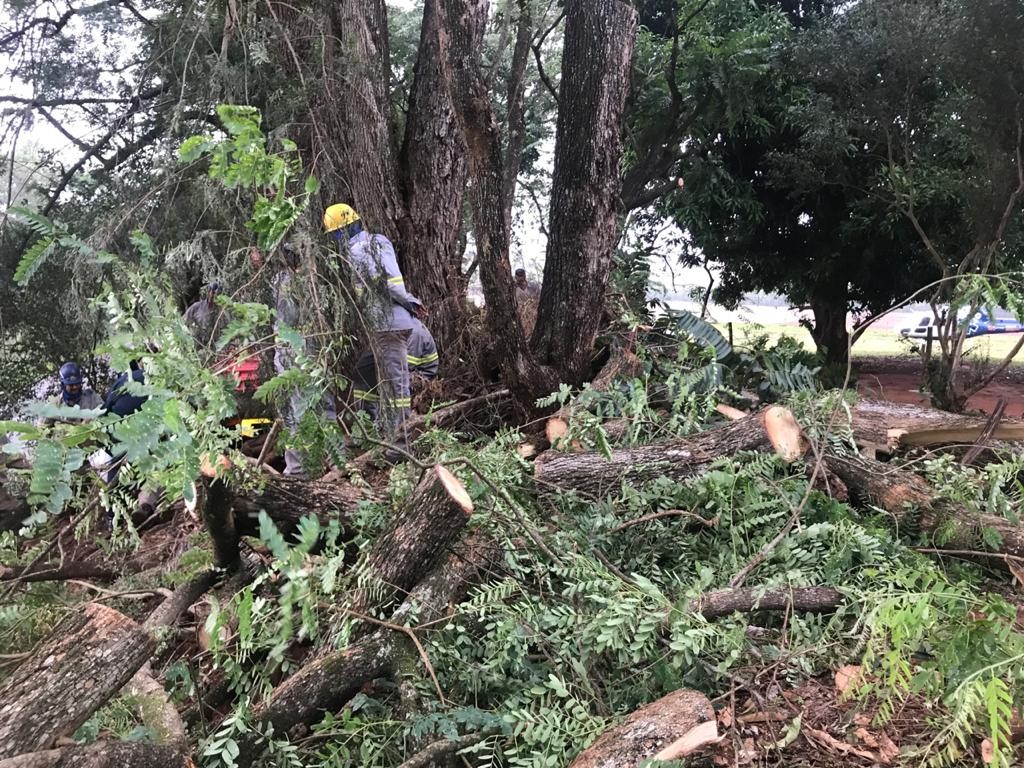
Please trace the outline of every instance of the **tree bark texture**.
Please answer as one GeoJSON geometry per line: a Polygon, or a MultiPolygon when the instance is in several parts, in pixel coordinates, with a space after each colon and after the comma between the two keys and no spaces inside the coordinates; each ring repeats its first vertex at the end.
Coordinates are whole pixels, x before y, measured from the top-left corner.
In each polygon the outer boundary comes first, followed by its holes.
{"type": "Polygon", "coordinates": [[[596,741],[574,759],[569,768],[634,768],[654,756],[698,725],[715,719],[715,711],[707,697],[697,691],[681,689],[643,707],[629,715],[624,722],[603,732],[596,741]]]}
{"type": "Polygon", "coordinates": [[[241,564],[240,537],[235,525],[230,492],[225,482],[221,480],[211,480],[206,491],[202,511],[203,520],[212,540],[214,552],[214,562],[216,566],[229,572],[236,572],[241,564]]]}
{"type": "Polygon", "coordinates": [[[0,768],[185,768],[188,764],[182,744],[150,744],[138,742],[103,741],[87,745],[79,745],[29,753],[6,759],[0,760],[0,768]]]}
{"type": "Polygon", "coordinates": [[[326,203],[347,202],[362,215],[366,228],[400,242],[397,223],[405,213],[398,187],[393,138],[391,134],[389,91],[390,63],[385,0],[340,0],[326,5],[329,16],[328,46],[324,71],[329,75],[320,81],[321,92],[314,97],[311,113],[316,138],[313,155],[315,162],[311,169],[322,181],[322,198],[326,203]]]}
{"type": "Polygon", "coordinates": [[[735,612],[746,613],[757,611],[778,611],[793,610],[799,612],[813,612],[817,613],[832,611],[842,604],[843,596],[839,591],[830,587],[810,587],[776,588],[765,591],[763,587],[749,587],[747,588],[727,589],[707,593],[693,600],[690,605],[690,610],[694,613],[699,613],[709,620],[730,615],[735,612]]]}
{"type": "MultiPolygon", "coordinates": [[[[859,399],[852,409],[851,427],[858,444],[894,450],[902,446],[907,447],[959,442],[972,442],[981,436],[987,425],[986,417],[953,414],[932,408],[867,399],[859,399]]],[[[1003,419],[992,433],[992,440],[1024,440],[1024,425],[1019,420],[1003,419]]]]}
{"type": "Polygon", "coordinates": [[[566,26],[555,152],[549,235],[538,318],[531,342],[540,364],[553,366],[565,382],[580,384],[589,372],[594,340],[599,328],[618,230],[617,213],[620,180],[619,165],[622,154],[622,119],[628,87],[638,13],[622,0],[566,0],[566,26]]]}
{"type": "Polygon", "coordinates": [[[670,442],[613,451],[609,459],[599,452],[569,453],[545,452],[535,463],[535,479],[541,486],[554,486],[563,490],[573,490],[586,495],[602,497],[615,490],[624,482],[642,484],[661,477],[682,480],[703,472],[713,461],[743,451],[764,448],[771,443],[762,418],[756,414],[702,433],[670,442]]]}
{"type": "MultiPolygon", "coordinates": [[[[810,304],[814,320],[811,334],[817,348],[829,363],[844,364],[848,360],[849,336],[846,323],[848,312],[848,295],[837,296],[829,293],[811,295],[810,304]]],[[[830,285],[829,292],[834,289],[830,285]]]]}
{"type": "MultiPolygon", "coordinates": [[[[309,723],[342,705],[365,683],[377,678],[394,674],[401,652],[408,652],[406,635],[388,627],[382,627],[348,647],[319,658],[301,668],[297,673],[276,688],[270,700],[256,710],[255,719],[262,725],[273,725],[275,733],[285,734],[298,724],[309,723]]],[[[406,626],[415,617],[420,624],[429,624],[444,616],[450,605],[460,601],[471,586],[481,580],[497,562],[500,554],[496,542],[482,533],[475,533],[454,548],[447,558],[414,589],[394,614],[390,623],[395,626],[406,626]]],[[[243,741],[239,763],[243,765],[257,754],[258,746],[251,741],[243,741]]]]}
{"type": "Polygon", "coordinates": [[[357,591],[354,610],[363,612],[370,604],[379,609],[388,606],[396,596],[403,595],[435,567],[458,540],[473,511],[473,504],[462,483],[443,466],[437,465],[428,471],[414,490],[391,528],[375,542],[357,579],[368,586],[357,591]]]}
{"type": "Polygon", "coordinates": [[[404,273],[414,293],[428,303],[431,313],[430,326],[443,359],[460,355],[477,341],[464,337],[468,323],[462,283],[460,238],[463,200],[467,178],[465,142],[455,112],[446,78],[450,39],[439,0],[429,0],[425,4],[401,158],[402,182],[404,188],[406,216],[401,225],[404,256],[404,273]]]}
{"type": "Polygon", "coordinates": [[[93,603],[65,618],[0,687],[0,758],[10,758],[21,754],[50,748],[59,737],[70,735],[112,696],[121,689],[150,656],[156,644],[155,638],[135,622],[109,607],[93,603]]]}
{"type": "Polygon", "coordinates": [[[504,177],[503,184],[506,209],[505,214],[507,220],[511,221],[519,170],[526,139],[525,100],[526,70],[530,53],[533,31],[533,25],[530,0],[518,0],[518,15],[516,27],[516,37],[509,74],[506,82],[507,98],[506,146],[504,160],[504,177]]]}
{"type": "Polygon", "coordinates": [[[259,512],[263,511],[286,533],[294,530],[302,516],[315,515],[325,525],[335,519],[344,526],[346,521],[357,509],[360,502],[372,497],[372,492],[346,483],[310,481],[294,479],[283,476],[267,476],[261,489],[243,494],[235,494],[232,500],[236,528],[241,535],[257,534],[259,530],[259,512]]]}
{"type": "Polygon", "coordinates": [[[480,275],[486,304],[488,325],[493,337],[502,340],[504,358],[501,362],[502,374],[519,402],[530,407],[538,395],[552,391],[558,385],[551,373],[535,364],[519,321],[509,254],[510,230],[504,186],[504,162],[501,136],[480,65],[481,43],[487,20],[487,0],[436,0],[446,13],[446,25],[451,35],[447,76],[460,125],[466,142],[469,177],[471,181],[470,196],[480,275]]]}
{"type": "Polygon", "coordinates": [[[990,528],[998,532],[1002,540],[999,552],[1020,557],[1024,556],[1024,527],[1009,520],[992,515],[968,513],[961,505],[941,499],[926,481],[913,473],[875,460],[857,456],[841,456],[825,454],[826,467],[844,482],[853,496],[883,509],[900,519],[916,512],[921,529],[930,533],[942,533],[943,539],[942,546],[976,548],[981,528],[990,528]]]}

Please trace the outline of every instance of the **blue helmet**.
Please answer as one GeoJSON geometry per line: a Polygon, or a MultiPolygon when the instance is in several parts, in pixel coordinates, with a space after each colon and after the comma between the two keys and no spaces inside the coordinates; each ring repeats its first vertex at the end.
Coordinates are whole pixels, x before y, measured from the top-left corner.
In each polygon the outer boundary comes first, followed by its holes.
{"type": "Polygon", "coordinates": [[[59,377],[61,385],[81,385],[83,381],[83,375],[80,367],[76,362],[70,361],[63,364],[59,371],[59,377]]]}
{"type": "Polygon", "coordinates": [[[59,371],[59,377],[61,388],[61,393],[63,401],[70,405],[75,405],[81,400],[82,392],[83,375],[80,367],[76,362],[70,361],[63,364],[59,371]]]}

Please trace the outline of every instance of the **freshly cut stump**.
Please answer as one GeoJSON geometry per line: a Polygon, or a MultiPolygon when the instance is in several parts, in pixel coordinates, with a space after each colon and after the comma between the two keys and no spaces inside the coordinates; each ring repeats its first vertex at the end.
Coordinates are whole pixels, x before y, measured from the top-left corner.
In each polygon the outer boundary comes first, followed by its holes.
{"type": "Polygon", "coordinates": [[[697,726],[715,720],[715,712],[708,698],[697,691],[681,689],[645,706],[629,715],[624,722],[603,732],[593,744],[585,750],[570,764],[570,768],[636,768],[678,741],[697,726]]]}

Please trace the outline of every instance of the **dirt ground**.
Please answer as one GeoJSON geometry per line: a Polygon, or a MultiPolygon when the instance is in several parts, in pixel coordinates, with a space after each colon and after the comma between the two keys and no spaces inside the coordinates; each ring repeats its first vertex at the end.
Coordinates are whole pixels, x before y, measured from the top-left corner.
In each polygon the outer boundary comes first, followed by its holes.
{"type": "MultiPolygon", "coordinates": [[[[921,391],[923,379],[923,365],[919,359],[884,357],[858,359],[855,364],[856,388],[861,395],[902,403],[928,405],[929,399],[927,393],[921,391]]],[[[1007,401],[1006,418],[1024,418],[1024,367],[1012,366],[991,384],[968,401],[969,410],[991,413],[1001,397],[1007,401]]]]}

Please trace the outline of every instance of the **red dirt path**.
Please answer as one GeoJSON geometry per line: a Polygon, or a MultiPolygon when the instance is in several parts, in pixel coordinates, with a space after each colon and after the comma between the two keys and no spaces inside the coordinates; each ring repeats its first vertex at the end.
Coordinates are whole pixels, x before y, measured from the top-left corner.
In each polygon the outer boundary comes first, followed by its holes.
{"type": "MultiPolygon", "coordinates": [[[[856,387],[859,394],[894,402],[924,405],[930,405],[928,394],[920,391],[923,380],[923,366],[919,360],[894,358],[866,358],[855,363],[856,387]]],[[[968,401],[968,410],[991,413],[1001,397],[1007,400],[1006,417],[1015,418],[1024,417],[1024,368],[1012,367],[987,387],[968,401]]]]}

